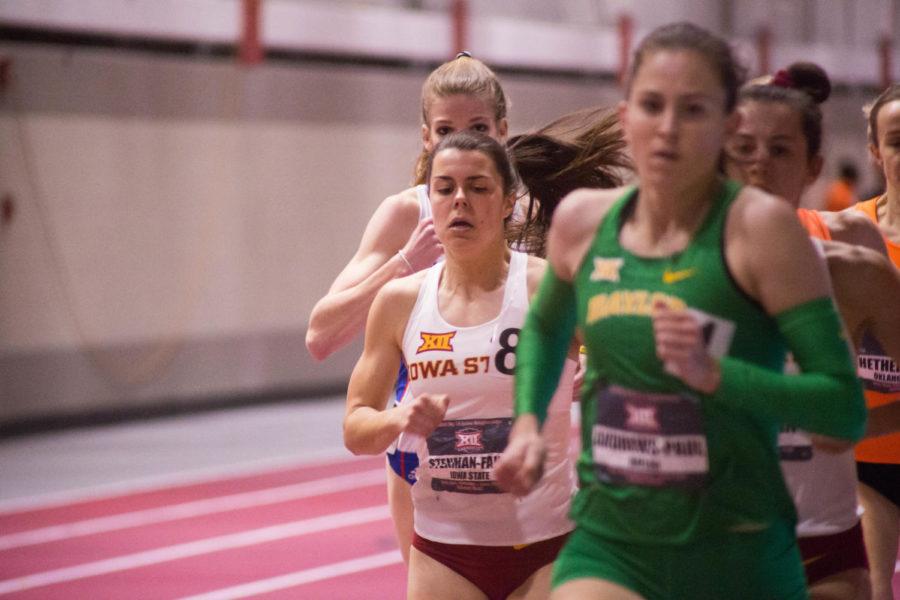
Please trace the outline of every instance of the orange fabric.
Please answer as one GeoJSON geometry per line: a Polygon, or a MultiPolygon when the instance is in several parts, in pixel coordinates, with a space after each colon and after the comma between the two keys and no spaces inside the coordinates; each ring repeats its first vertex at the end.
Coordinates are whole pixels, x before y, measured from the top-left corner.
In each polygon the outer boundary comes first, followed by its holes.
{"type": "MultiPolygon", "coordinates": [[[[900,432],[859,443],[856,448],[856,461],[879,463],[900,464],[900,432]]],[[[867,406],[872,408],[892,402],[900,401],[900,393],[881,393],[871,390],[865,390],[867,406]]],[[[873,222],[878,223],[876,208],[877,197],[857,204],[854,207],[867,215],[873,222]]],[[[889,256],[894,265],[900,268],[900,245],[884,238],[888,251],[889,256]]]]}
{"type": "MultiPolygon", "coordinates": [[[[876,208],[876,204],[880,196],[866,201],[857,203],[855,206],[856,209],[861,211],[865,214],[877,225],[878,223],[876,208]]],[[[889,257],[894,264],[900,268],[900,243],[893,242],[883,235],[882,236],[887,248],[889,257]]]]}
{"type": "Polygon", "coordinates": [[[801,222],[808,232],[811,237],[826,240],[831,240],[832,238],[829,230],[821,216],[817,211],[801,208],[797,208],[797,215],[801,222]]]}
{"type": "Polygon", "coordinates": [[[846,181],[838,179],[831,184],[826,194],[826,210],[831,211],[838,211],[843,210],[852,206],[857,202],[853,189],[846,181]]]}

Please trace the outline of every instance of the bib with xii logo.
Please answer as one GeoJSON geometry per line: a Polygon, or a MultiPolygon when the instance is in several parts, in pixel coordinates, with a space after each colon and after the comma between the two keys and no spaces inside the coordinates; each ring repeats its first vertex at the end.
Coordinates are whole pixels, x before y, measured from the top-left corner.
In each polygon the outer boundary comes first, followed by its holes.
{"type": "Polygon", "coordinates": [[[480,325],[459,327],[445,321],[438,308],[438,293],[444,262],[427,271],[403,337],[403,357],[410,377],[403,402],[422,393],[447,394],[451,401],[441,424],[415,447],[419,460],[416,483],[412,487],[415,531],[424,538],[442,543],[484,545],[518,545],[548,539],[570,531],[573,526],[567,515],[575,484],[569,453],[571,430],[570,413],[575,362],[568,361],[543,429],[548,451],[544,475],[532,492],[522,499],[500,491],[492,477],[493,466],[506,447],[513,418],[513,376],[517,339],[528,308],[527,255],[512,251],[501,309],[495,318],[480,325]]]}
{"type": "Polygon", "coordinates": [[[655,304],[690,311],[699,322],[709,354],[734,357],[779,372],[784,364],[785,345],[774,320],[735,284],[723,255],[725,222],[730,208],[741,190],[737,182],[725,181],[689,244],[677,254],[659,258],[634,255],[619,244],[619,233],[640,200],[637,189],[632,187],[606,212],[574,281],[578,326],[584,333],[588,356],[588,368],[582,396],[582,451],[578,463],[580,488],[573,505],[573,519],[596,534],[636,543],[676,544],[726,532],[764,529],[777,520],[795,522],[793,506],[782,479],[776,446],[778,423],[770,418],[724,406],[686,387],[681,381],[665,372],[657,355],[651,317],[655,304]]]}
{"type": "Polygon", "coordinates": [[[660,487],[677,487],[696,488],[704,485],[708,470],[708,454],[703,422],[698,399],[687,394],[656,394],[636,391],[612,385],[603,387],[598,391],[596,419],[592,433],[593,458],[598,479],[603,482],[660,487]]]}

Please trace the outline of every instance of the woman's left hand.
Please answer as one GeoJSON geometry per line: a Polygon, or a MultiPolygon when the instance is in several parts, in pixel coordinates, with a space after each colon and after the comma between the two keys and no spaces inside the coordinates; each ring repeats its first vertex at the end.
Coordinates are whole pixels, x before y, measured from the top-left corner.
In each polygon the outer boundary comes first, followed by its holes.
{"type": "Polygon", "coordinates": [[[672,309],[661,303],[656,303],[652,316],[657,355],[663,363],[666,372],[678,378],[692,388],[707,394],[713,393],[719,387],[720,375],[718,362],[708,353],[702,329],[698,319],[688,311],[672,309]]]}

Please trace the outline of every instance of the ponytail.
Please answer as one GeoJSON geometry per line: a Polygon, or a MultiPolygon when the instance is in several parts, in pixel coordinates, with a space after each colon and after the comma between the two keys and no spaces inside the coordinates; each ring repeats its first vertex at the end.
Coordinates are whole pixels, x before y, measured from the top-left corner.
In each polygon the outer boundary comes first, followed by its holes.
{"type": "Polygon", "coordinates": [[[616,112],[605,108],[594,107],[570,113],[533,132],[516,136],[510,139],[507,145],[511,160],[517,172],[524,192],[520,198],[528,197],[527,208],[523,218],[509,228],[508,235],[512,244],[522,250],[540,256],[545,256],[545,238],[555,209],[567,194],[579,188],[609,188],[622,185],[621,171],[630,168],[616,112]]]}

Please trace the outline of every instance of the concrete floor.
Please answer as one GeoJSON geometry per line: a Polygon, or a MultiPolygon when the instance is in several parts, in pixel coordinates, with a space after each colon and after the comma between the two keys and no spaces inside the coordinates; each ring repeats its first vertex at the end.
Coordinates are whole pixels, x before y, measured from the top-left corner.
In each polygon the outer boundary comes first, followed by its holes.
{"type": "Polygon", "coordinates": [[[0,442],[0,508],[12,508],[19,504],[78,498],[108,492],[140,489],[144,486],[202,478],[220,473],[238,473],[244,470],[348,455],[341,442],[341,423],[344,405],[344,397],[330,397],[152,419],[146,421],[75,429],[13,438],[0,442]]]}

